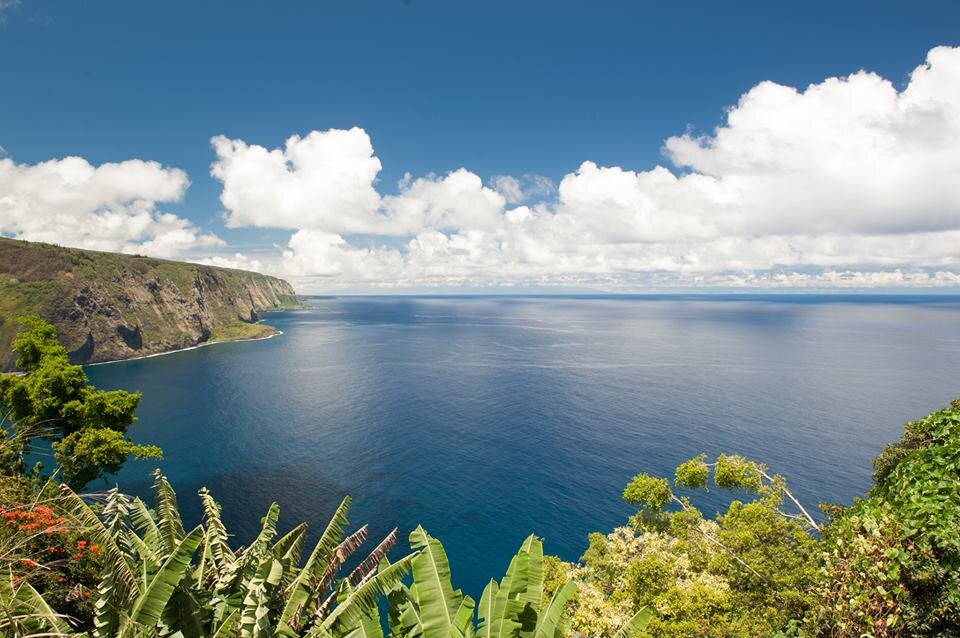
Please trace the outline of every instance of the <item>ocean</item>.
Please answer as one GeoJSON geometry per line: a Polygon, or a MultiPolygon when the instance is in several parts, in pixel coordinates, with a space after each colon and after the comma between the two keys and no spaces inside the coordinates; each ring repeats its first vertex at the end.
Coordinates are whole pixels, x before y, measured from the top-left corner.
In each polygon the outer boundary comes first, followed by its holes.
{"type": "MultiPolygon", "coordinates": [[[[801,501],[814,508],[818,502],[849,503],[870,486],[871,459],[901,434],[904,421],[922,417],[960,395],[960,297],[917,296],[677,295],[670,296],[458,297],[350,297],[309,299],[310,309],[267,315],[284,334],[265,341],[227,343],[141,360],[85,368],[96,386],[143,391],[138,423],[130,429],[135,440],[164,448],[163,462],[129,462],[115,480],[126,493],[150,495],[150,470],[159,465],[174,485],[188,525],[200,519],[196,490],[206,485],[223,505],[224,518],[237,543],[249,542],[270,502],[280,503],[282,531],[304,520],[318,534],[342,496],[352,495],[351,524],[369,524],[374,536],[399,527],[402,540],[419,523],[446,545],[456,585],[477,598],[489,578],[500,578],[526,534],[542,536],[546,551],[574,561],[585,550],[589,531],[611,531],[634,511],[620,499],[624,485],[639,471],[671,477],[676,464],[697,454],[738,453],[760,460],[785,477],[801,501]]],[[[714,489],[693,499],[711,516],[737,496],[714,489]]]]}

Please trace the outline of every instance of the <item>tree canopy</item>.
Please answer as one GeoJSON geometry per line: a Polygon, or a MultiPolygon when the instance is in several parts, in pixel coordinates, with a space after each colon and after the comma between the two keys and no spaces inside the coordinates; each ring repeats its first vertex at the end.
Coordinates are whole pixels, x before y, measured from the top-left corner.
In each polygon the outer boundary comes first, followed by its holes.
{"type": "Polygon", "coordinates": [[[6,433],[11,439],[13,453],[0,461],[9,464],[8,472],[26,472],[24,459],[34,441],[41,439],[51,442],[56,462],[62,472],[62,481],[77,490],[105,474],[117,473],[130,455],[139,458],[160,458],[162,452],[157,446],[137,445],[126,436],[128,428],[136,421],[135,413],[142,395],[121,390],[107,391],[98,390],[90,384],[81,366],[71,364],[66,349],[58,342],[55,327],[38,317],[19,318],[23,328],[13,342],[19,372],[0,374],[0,407],[3,411],[6,433]]]}

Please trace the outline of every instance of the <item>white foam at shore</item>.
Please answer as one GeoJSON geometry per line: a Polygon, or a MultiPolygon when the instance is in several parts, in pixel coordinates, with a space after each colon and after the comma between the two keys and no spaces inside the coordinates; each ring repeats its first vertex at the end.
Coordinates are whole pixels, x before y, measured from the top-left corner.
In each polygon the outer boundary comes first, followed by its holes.
{"type": "Polygon", "coordinates": [[[87,367],[138,360],[169,355],[197,349],[208,346],[230,343],[236,343],[250,341],[257,341],[266,340],[284,334],[283,331],[277,330],[275,332],[262,337],[206,342],[192,346],[129,358],[83,364],[83,367],[87,367]]]}

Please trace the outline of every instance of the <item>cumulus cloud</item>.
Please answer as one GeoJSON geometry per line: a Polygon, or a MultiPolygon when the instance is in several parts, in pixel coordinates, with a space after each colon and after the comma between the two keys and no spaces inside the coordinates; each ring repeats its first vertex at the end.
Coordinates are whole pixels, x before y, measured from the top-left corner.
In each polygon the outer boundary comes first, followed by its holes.
{"type": "Polygon", "coordinates": [[[960,48],[937,47],[901,88],[873,73],[861,71],[799,89],[762,81],[744,95],[710,134],[688,133],[667,139],[663,151],[672,164],[639,171],[586,161],[554,185],[529,177],[495,176],[486,182],[465,167],[444,175],[406,176],[392,194],[380,194],[375,183],[381,165],[364,130],[314,132],[272,150],[220,137],[213,140],[218,159],[211,172],[221,181],[228,224],[288,228],[294,231],[284,251],[263,266],[317,289],[341,286],[396,286],[532,284],[639,288],[681,286],[956,286],[960,262],[960,48]]]}
{"type": "Polygon", "coordinates": [[[32,165],[15,163],[11,158],[0,158],[0,232],[21,239],[54,243],[99,250],[141,253],[162,257],[175,256],[193,248],[214,246],[224,243],[214,235],[202,233],[186,219],[156,210],[157,203],[180,201],[189,183],[186,174],[179,169],[163,167],[155,162],[131,160],[94,166],[81,157],[66,157],[32,165]]]}
{"type": "Polygon", "coordinates": [[[914,71],[906,88],[900,93],[892,83],[873,73],[859,72],[845,78],[832,78],[801,91],[765,81],[744,95],[728,115],[727,122],[708,137],[679,136],[666,140],[666,153],[677,166],[692,169],[704,183],[688,185],[693,192],[705,184],[732,199],[716,209],[718,227],[724,232],[749,233],[844,232],[872,234],[953,229],[960,225],[960,206],[956,176],[960,163],[960,49],[938,48],[929,53],[927,63],[914,71]]]}
{"type": "Polygon", "coordinates": [[[224,184],[221,199],[226,211],[226,222],[229,227],[252,226],[283,228],[321,228],[335,232],[368,232],[379,227],[377,216],[380,198],[373,184],[382,166],[365,131],[358,128],[347,130],[314,131],[305,137],[291,136],[282,149],[269,149],[220,136],[211,139],[217,158],[210,173],[224,184]]]}
{"type": "Polygon", "coordinates": [[[479,176],[462,168],[441,177],[432,175],[414,180],[408,175],[399,183],[399,195],[385,197],[382,203],[385,217],[393,222],[389,225],[396,234],[415,234],[425,230],[456,231],[464,229],[491,229],[501,223],[506,202],[504,196],[492,189],[484,186],[479,176]]]}

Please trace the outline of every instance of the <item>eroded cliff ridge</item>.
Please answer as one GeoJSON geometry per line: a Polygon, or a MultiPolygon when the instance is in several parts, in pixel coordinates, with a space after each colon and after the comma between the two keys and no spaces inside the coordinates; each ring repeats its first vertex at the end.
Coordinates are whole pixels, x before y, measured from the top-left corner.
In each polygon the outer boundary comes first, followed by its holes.
{"type": "Polygon", "coordinates": [[[251,272],[129,255],[99,252],[0,238],[0,365],[11,370],[15,360],[9,348],[18,328],[16,316],[36,313],[56,326],[61,340],[75,363],[91,363],[143,356],[193,346],[210,341],[257,338],[276,333],[274,328],[257,322],[261,312],[301,306],[291,284],[281,279],[251,272]]]}

